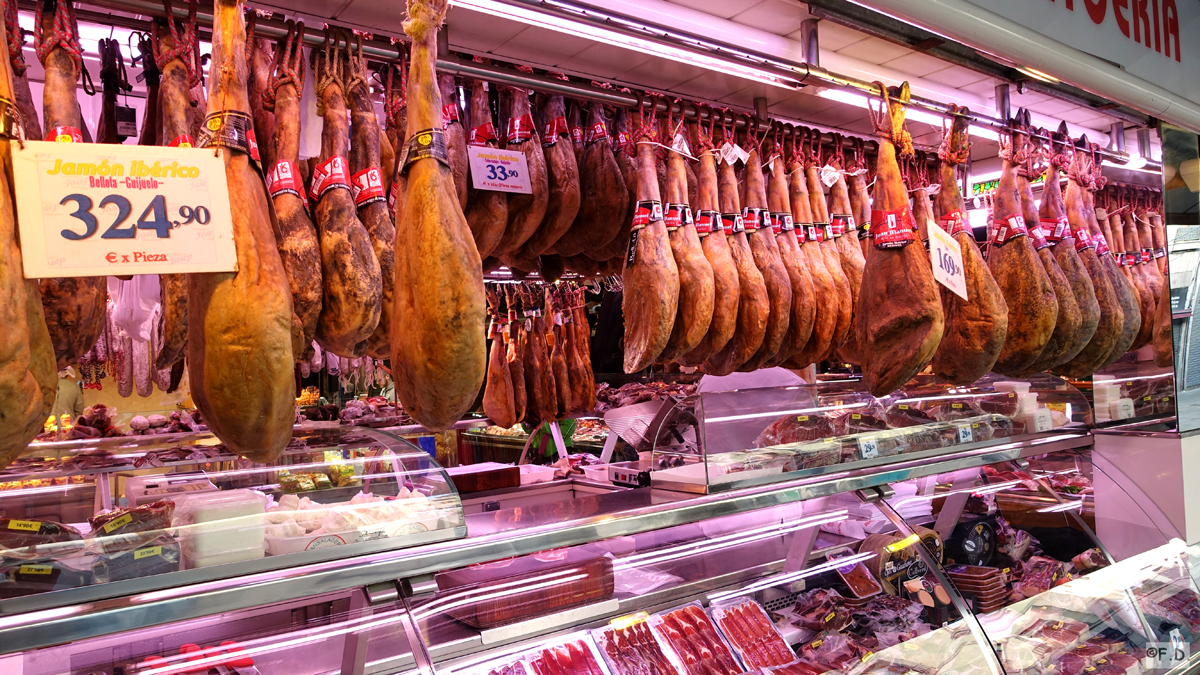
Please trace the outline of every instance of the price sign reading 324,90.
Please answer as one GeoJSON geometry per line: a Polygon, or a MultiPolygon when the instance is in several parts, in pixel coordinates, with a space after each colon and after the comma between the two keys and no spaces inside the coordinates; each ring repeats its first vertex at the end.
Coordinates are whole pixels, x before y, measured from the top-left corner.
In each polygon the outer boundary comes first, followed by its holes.
{"type": "Polygon", "coordinates": [[[12,146],[24,268],[26,278],[235,271],[236,259],[224,162],[213,150],[41,142],[26,142],[24,149],[12,142],[12,146]]]}

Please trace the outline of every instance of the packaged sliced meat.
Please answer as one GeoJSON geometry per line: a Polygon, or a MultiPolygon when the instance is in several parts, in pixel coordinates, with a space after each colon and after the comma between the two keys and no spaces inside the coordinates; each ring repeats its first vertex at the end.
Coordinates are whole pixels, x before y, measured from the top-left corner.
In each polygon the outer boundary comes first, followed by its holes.
{"type": "Polygon", "coordinates": [[[820,440],[831,437],[835,435],[834,419],[825,413],[811,413],[813,414],[789,415],[778,419],[761,432],[755,441],[755,447],[768,447],[781,444],[820,440]]]}
{"type": "Polygon", "coordinates": [[[773,675],[819,675],[830,672],[827,668],[816,664],[806,659],[799,659],[791,663],[781,666],[765,669],[763,672],[773,675]]]}
{"type": "Polygon", "coordinates": [[[69,525],[45,520],[22,520],[10,518],[0,518],[0,559],[31,560],[43,558],[57,558],[81,550],[83,546],[83,537],[77,529],[69,525]]]}
{"type": "Polygon", "coordinates": [[[797,597],[793,612],[799,617],[792,621],[793,625],[815,632],[839,631],[851,623],[851,611],[845,607],[845,598],[836,591],[822,588],[803,593],[797,597]]]}
{"type": "Polygon", "coordinates": [[[721,632],[737,652],[746,667],[761,668],[786,664],[794,660],[795,656],[787,642],[781,636],[763,608],[751,598],[737,598],[710,608],[711,614],[721,632]]]}
{"type": "Polygon", "coordinates": [[[535,675],[608,675],[598,651],[590,638],[586,634],[582,637],[569,640],[559,645],[536,649],[525,654],[525,660],[535,675]]]}
{"type": "MultiPolygon", "coordinates": [[[[862,562],[857,562],[835,568],[838,575],[853,595],[857,598],[866,598],[878,595],[883,592],[882,586],[868,571],[862,562]]],[[[827,559],[833,563],[842,557],[852,556],[852,552],[844,551],[845,552],[827,554],[827,559]]]]}
{"type": "Polygon", "coordinates": [[[707,615],[697,602],[673,610],[653,615],[649,619],[652,629],[666,641],[680,658],[688,675],[738,675],[743,672],[732,652],[707,615]]]}
{"type": "Polygon", "coordinates": [[[806,658],[826,667],[840,669],[849,668],[860,663],[860,659],[855,653],[855,649],[848,637],[839,633],[826,632],[819,635],[801,648],[801,655],[806,658]]]}
{"type": "Polygon", "coordinates": [[[594,629],[591,634],[613,675],[682,675],[684,668],[665,640],[651,630],[645,612],[631,617],[622,617],[603,629],[594,629]]]}
{"type": "Polygon", "coordinates": [[[88,520],[92,530],[87,537],[103,554],[112,555],[140,548],[161,537],[170,528],[175,506],[171,501],[158,501],[153,503],[127,509],[117,509],[101,513],[88,520]]]}
{"type": "Polygon", "coordinates": [[[93,564],[92,571],[97,582],[112,582],[178,571],[181,563],[181,546],[172,536],[164,534],[137,547],[107,555],[98,556],[93,564]]]}
{"type": "Polygon", "coordinates": [[[933,416],[909,403],[895,403],[886,410],[886,419],[889,426],[893,428],[899,428],[931,424],[937,421],[933,416]]]}
{"type": "Polygon", "coordinates": [[[981,416],[984,411],[972,400],[964,400],[962,401],[944,401],[929,407],[926,411],[939,421],[952,421],[981,416]]]}
{"type": "Polygon", "coordinates": [[[1029,598],[1046,591],[1053,587],[1063,572],[1062,565],[1059,561],[1040,556],[1033,556],[1025,563],[1024,572],[1019,585],[1017,588],[1025,597],[1029,598]]]}

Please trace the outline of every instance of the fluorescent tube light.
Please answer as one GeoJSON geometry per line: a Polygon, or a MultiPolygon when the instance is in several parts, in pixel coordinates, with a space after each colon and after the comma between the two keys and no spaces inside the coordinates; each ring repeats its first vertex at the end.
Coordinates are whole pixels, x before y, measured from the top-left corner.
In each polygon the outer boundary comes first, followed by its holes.
{"type": "Polygon", "coordinates": [[[730,60],[722,59],[701,52],[675,48],[655,41],[643,39],[620,32],[606,29],[592,24],[546,13],[496,0],[451,0],[454,6],[535,26],[553,30],[695,66],[791,90],[799,89],[799,81],[791,81],[774,73],[730,60]]]}
{"type": "Polygon", "coordinates": [[[1029,67],[1021,66],[1016,66],[1017,70],[1037,80],[1053,84],[1057,84],[1061,82],[1058,78],[1038,70],[1029,67]]]}

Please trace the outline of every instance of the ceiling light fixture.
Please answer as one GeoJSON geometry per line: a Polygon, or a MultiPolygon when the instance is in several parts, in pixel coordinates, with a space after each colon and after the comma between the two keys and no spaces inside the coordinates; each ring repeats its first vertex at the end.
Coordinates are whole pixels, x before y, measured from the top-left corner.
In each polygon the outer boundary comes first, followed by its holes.
{"type": "MultiPolygon", "coordinates": [[[[871,108],[871,99],[866,95],[838,89],[823,89],[817,93],[820,97],[863,108],[871,108]]],[[[909,106],[905,112],[906,119],[927,124],[940,128],[944,126],[945,116],[929,111],[909,106]]],[[[998,133],[989,128],[973,124],[968,128],[971,135],[992,140],[998,140],[998,133]]]]}
{"type": "MultiPolygon", "coordinates": [[[[453,6],[519,22],[528,25],[549,29],[632,50],[782,88],[794,90],[802,87],[798,80],[791,80],[775,73],[731,60],[719,58],[702,52],[676,48],[653,40],[645,39],[597,26],[585,21],[580,21],[518,6],[501,0],[451,0],[453,6]]],[[[635,30],[646,30],[638,26],[635,30]]]]}
{"type": "Polygon", "coordinates": [[[1058,84],[1061,82],[1058,78],[1038,70],[1029,67],[1021,66],[1016,66],[1016,69],[1020,72],[1030,77],[1040,81],[1052,84],[1058,84]]]}

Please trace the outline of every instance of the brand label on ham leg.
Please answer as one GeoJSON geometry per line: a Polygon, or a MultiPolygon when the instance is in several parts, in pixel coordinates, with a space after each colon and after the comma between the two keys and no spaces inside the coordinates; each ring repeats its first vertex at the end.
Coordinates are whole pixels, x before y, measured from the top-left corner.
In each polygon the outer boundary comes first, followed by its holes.
{"type": "Polygon", "coordinates": [[[351,190],[349,164],[345,157],[333,156],[315,167],[311,176],[310,197],[315,202],[319,202],[322,196],[329,191],[336,188],[351,190]]]}
{"type": "Polygon", "coordinates": [[[868,221],[859,225],[858,234],[858,238],[861,240],[870,238],[871,234],[871,228],[872,224],[871,221],[868,221]]]}
{"type": "Polygon", "coordinates": [[[994,228],[991,243],[998,245],[1002,245],[1012,240],[1029,234],[1026,224],[1022,215],[1017,214],[1013,214],[1005,218],[997,219],[994,224],[994,228]]]}
{"type": "Polygon", "coordinates": [[[1153,258],[1153,254],[1152,249],[1147,247],[1148,248],[1142,248],[1140,252],[1140,262],[1143,264],[1150,262],[1153,258]]]}
{"type": "Polygon", "coordinates": [[[876,248],[885,249],[905,247],[916,240],[917,226],[907,203],[899,209],[887,211],[881,210],[872,210],[871,222],[872,226],[871,232],[876,248]]]}
{"type": "Polygon", "coordinates": [[[380,170],[375,167],[370,167],[354,175],[351,180],[351,187],[356,207],[362,207],[370,203],[385,201],[385,195],[380,170]]]}
{"type": "Polygon", "coordinates": [[[664,219],[663,208],[661,202],[652,200],[638,202],[634,216],[632,226],[633,230],[639,230],[650,224],[664,219]]]}
{"type": "Polygon", "coordinates": [[[816,226],[810,223],[802,226],[805,241],[819,242],[823,234],[823,230],[818,230],[816,226]]]}
{"type": "Polygon", "coordinates": [[[81,131],[77,128],[68,126],[58,126],[47,129],[45,140],[52,142],[69,142],[82,143],[83,139],[81,131]]]}
{"type": "Polygon", "coordinates": [[[770,221],[773,233],[777,235],[794,230],[794,222],[791,213],[784,212],[774,213],[770,215],[770,221]]]}
{"type": "Polygon", "coordinates": [[[518,118],[509,119],[506,138],[508,143],[516,143],[523,142],[531,138],[535,130],[532,115],[526,114],[518,118]]]}
{"type": "Polygon", "coordinates": [[[856,226],[853,216],[849,214],[835,214],[831,216],[831,226],[834,239],[838,238],[849,232],[855,232],[856,226]]]}
{"type": "MultiPolygon", "coordinates": [[[[664,219],[667,230],[672,231],[685,224],[684,219],[684,211],[689,207],[681,204],[667,204],[664,219]]],[[[690,211],[688,217],[690,221],[690,211]]]]}
{"type": "Polygon", "coordinates": [[[743,214],[743,223],[746,231],[755,231],[768,224],[764,222],[768,214],[767,210],[759,207],[745,207],[743,214]]]}
{"type": "Polygon", "coordinates": [[[967,229],[966,226],[967,216],[965,211],[959,210],[954,210],[942,216],[938,221],[940,227],[952,236],[967,229]]]}
{"type": "Polygon", "coordinates": [[[489,121],[484,124],[478,126],[471,129],[469,133],[468,144],[478,146],[484,146],[490,141],[497,140],[496,131],[493,122],[489,121]]]}
{"type": "Polygon", "coordinates": [[[440,129],[429,129],[418,131],[409,138],[400,165],[400,175],[406,174],[409,167],[413,162],[425,158],[433,158],[449,168],[449,160],[444,131],[440,129]]]}
{"type": "Polygon", "coordinates": [[[722,227],[726,233],[731,234],[741,233],[745,231],[744,221],[741,214],[733,213],[725,213],[720,216],[722,227]]]}
{"type": "Polygon", "coordinates": [[[548,147],[554,145],[558,142],[560,134],[566,135],[570,134],[568,122],[565,117],[560,116],[549,122],[542,137],[542,143],[543,147],[548,147]]]}
{"type": "Polygon", "coordinates": [[[1071,235],[1075,240],[1075,247],[1077,252],[1082,252],[1087,249],[1095,247],[1095,242],[1086,228],[1071,228],[1071,235]]]}
{"type": "Polygon", "coordinates": [[[175,138],[169,143],[169,147],[182,147],[189,148],[195,146],[195,141],[189,134],[184,134],[175,138]]]}
{"type": "Polygon", "coordinates": [[[609,137],[604,122],[599,121],[589,127],[585,138],[584,142],[589,145],[600,140],[608,139],[609,137]]]}
{"type": "Polygon", "coordinates": [[[1165,247],[1158,247],[1153,250],[1153,258],[1158,259],[1166,256],[1166,252],[1165,247]]]}
{"type": "Polygon", "coordinates": [[[248,115],[238,111],[226,110],[210,113],[206,118],[200,130],[196,146],[200,148],[213,147],[224,147],[248,155],[257,164],[260,160],[257,142],[254,135],[252,118],[248,115]]]}
{"type": "Polygon", "coordinates": [[[1057,243],[1069,235],[1070,231],[1068,220],[1064,215],[1057,218],[1040,219],[1040,226],[1044,230],[1046,240],[1053,244],[1057,243]]]}
{"type": "Polygon", "coordinates": [[[1034,245],[1035,250],[1041,250],[1050,246],[1050,243],[1045,236],[1045,232],[1040,225],[1036,225],[1029,229],[1029,235],[1034,245]]]}
{"type": "Polygon", "coordinates": [[[1099,232],[1093,236],[1093,240],[1095,243],[1096,254],[1102,257],[1111,252],[1103,232],[1099,232]]]}
{"type": "Polygon", "coordinates": [[[278,160],[268,173],[267,178],[267,186],[269,194],[273,198],[282,194],[291,194],[303,200],[307,209],[308,202],[307,197],[304,191],[300,174],[295,164],[288,160],[278,160]]]}
{"type": "Polygon", "coordinates": [[[697,234],[702,238],[713,232],[723,232],[720,215],[716,211],[708,210],[699,210],[696,215],[695,226],[697,234]]]}
{"type": "Polygon", "coordinates": [[[455,103],[448,103],[443,106],[443,121],[442,128],[444,129],[448,127],[451,123],[460,122],[460,117],[458,108],[455,103]]]}

